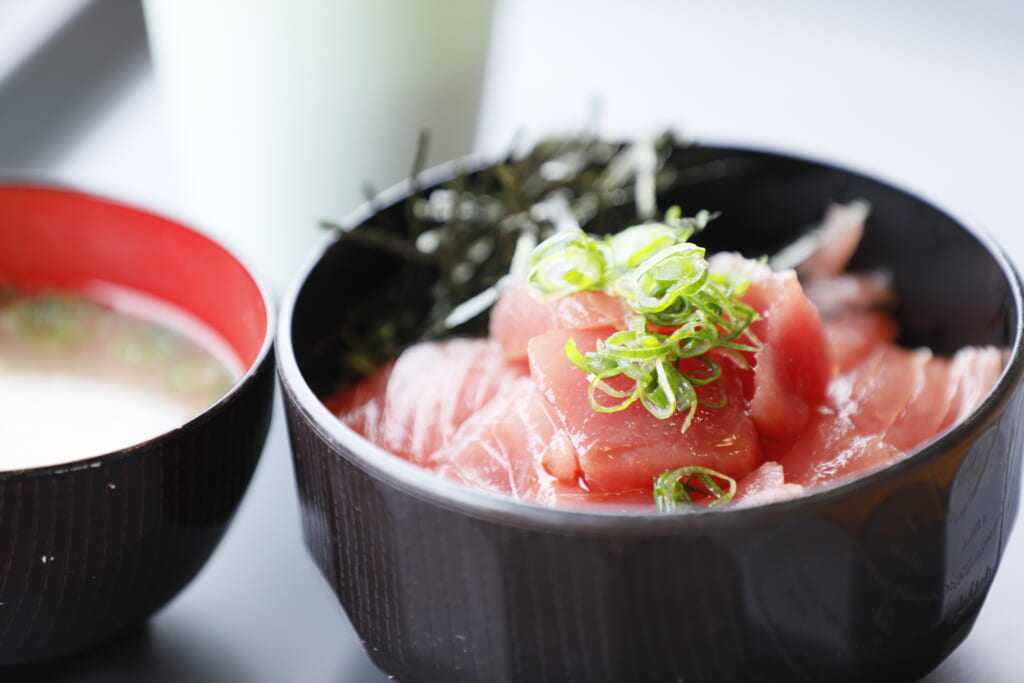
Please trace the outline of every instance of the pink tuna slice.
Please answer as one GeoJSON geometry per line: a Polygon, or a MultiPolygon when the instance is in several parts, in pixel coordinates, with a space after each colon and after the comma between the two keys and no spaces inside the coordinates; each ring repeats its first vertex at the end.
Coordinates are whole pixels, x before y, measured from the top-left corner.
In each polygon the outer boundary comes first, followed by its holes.
{"type": "Polygon", "coordinates": [[[423,465],[427,456],[451,439],[458,428],[512,382],[527,375],[526,364],[505,362],[496,343],[490,340],[470,339],[455,339],[439,343],[422,343],[409,348],[393,363],[381,368],[365,382],[340,396],[328,406],[340,419],[369,440],[415,463],[423,465]]]}
{"type": "Polygon", "coordinates": [[[885,433],[907,407],[916,387],[923,379],[925,366],[933,357],[928,349],[913,351],[886,344],[850,372],[836,379],[832,384],[829,391],[832,402],[847,413],[855,427],[863,434],[877,435],[885,433]]]}
{"type": "Polygon", "coordinates": [[[819,229],[824,231],[825,238],[815,251],[796,268],[801,278],[809,278],[838,275],[844,271],[860,243],[864,233],[864,224],[869,208],[864,202],[853,202],[849,204],[835,204],[829,207],[819,229]]]}
{"type": "Polygon", "coordinates": [[[368,377],[341,393],[333,395],[324,402],[327,409],[353,430],[371,440],[371,436],[379,433],[384,416],[385,398],[389,379],[395,362],[391,361],[380,367],[368,377]]]}
{"type": "Polygon", "coordinates": [[[530,286],[523,282],[518,282],[505,289],[501,294],[491,314],[490,333],[493,338],[497,339],[507,360],[525,360],[527,356],[527,345],[530,339],[549,330],[560,328],[573,329],[625,328],[625,321],[629,313],[628,307],[621,299],[596,291],[581,292],[571,296],[550,300],[539,300],[531,294],[530,286]]]}
{"type": "Polygon", "coordinates": [[[954,354],[951,364],[951,380],[955,385],[955,391],[948,410],[940,425],[940,430],[945,430],[967,417],[981,402],[995,384],[1002,372],[1006,362],[1005,353],[996,347],[963,347],[954,354]]]}
{"type": "Polygon", "coordinates": [[[896,298],[890,286],[889,278],[879,273],[851,273],[823,278],[816,278],[801,282],[806,295],[816,306],[821,316],[827,319],[830,315],[852,311],[878,309],[890,307],[895,303],[896,298]]]}
{"type": "Polygon", "coordinates": [[[885,313],[878,311],[859,311],[834,315],[824,320],[825,331],[833,360],[838,374],[844,374],[884,345],[893,343],[898,333],[896,323],[885,313]]]}
{"type": "Polygon", "coordinates": [[[885,434],[886,441],[900,450],[907,451],[914,449],[938,434],[943,420],[947,414],[954,395],[956,386],[951,380],[951,364],[948,358],[933,356],[925,365],[921,374],[915,383],[912,394],[905,408],[885,434]]]}
{"type": "Polygon", "coordinates": [[[805,296],[793,271],[785,271],[754,281],[741,299],[764,316],[751,327],[763,345],[755,355],[754,384],[750,407],[751,415],[759,433],[770,438],[784,438],[796,435],[804,428],[814,407],[823,402],[832,373],[832,366],[823,324],[815,308],[805,296]]]}
{"type": "Polygon", "coordinates": [[[761,464],[760,443],[747,409],[738,375],[729,359],[722,358],[723,376],[720,381],[701,390],[708,401],[716,401],[723,385],[730,400],[723,408],[699,407],[689,428],[682,431],[684,416],[680,414],[661,420],[654,417],[638,401],[619,412],[607,413],[595,411],[588,400],[588,376],[569,361],[564,352],[565,343],[572,337],[582,353],[594,350],[598,340],[607,337],[611,330],[558,330],[548,331],[529,342],[530,369],[538,387],[578,454],[579,466],[586,484],[592,491],[607,492],[651,488],[654,477],[669,469],[685,466],[703,466],[738,479],[761,464]]]}
{"type": "Polygon", "coordinates": [[[444,476],[480,489],[511,496],[516,499],[552,504],[563,493],[581,493],[576,453],[565,434],[549,414],[547,406],[531,379],[527,377],[514,380],[473,416],[464,422],[449,442],[430,456],[428,465],[444,476]]]}
{"type": "MultiPolygon", "coordinates": [[[[893,444],[887,437],[890,431],[901,438],[918,438],[920,422],[915,416],[922,408],[910,404],[924,390],[929,378],[929,369],[936,360],[927,349],[909,350],[884,344],[847,373],[835,379],[830,388],[828,405],[820,407],[812,416],[805,431],[794,438],[765,444],[767,457],[778,460],[784,466],[789,481],[806,486],[814,486],[875,470],[901,457],[904,449],[893,444]]],[[[934,404],[941,406],[941,398],[934,404]]]]}
{"type": "Polygon", "coordinates": [[[767,461],[738,482],[736,494],[733,501],[736,506],[749,506],[766,504],[798,497],[804,494],[803,486],[785,482],[784,468],[777,462],[767,461]]]}
{"type": "Polygon", "coordinates": [[[784,469],[787,481],[809,488],[822,485],[878,469],[898,458],[901,452],[886,442],[880,435],[863,435],[848,417],[831,406],[819,406],[811,415],[806,429],[796,437],[765,444],[766,457],[779,462],[784,469]]]}

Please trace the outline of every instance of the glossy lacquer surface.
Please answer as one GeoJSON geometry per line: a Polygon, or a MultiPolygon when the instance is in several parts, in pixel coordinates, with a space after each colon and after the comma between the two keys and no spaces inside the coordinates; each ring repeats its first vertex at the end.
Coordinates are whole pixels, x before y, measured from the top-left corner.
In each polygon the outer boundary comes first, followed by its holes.
{"type": "Polygon", "coordinates": [[[246,386],[208,418],[117,457],[104,457],[43,474],[0,475],[0,628],[0,662],[11,664],[43,659],[84,650],[137,626],[178,592],[197,573],[219,541],[251,478],[266,434],[273,387],[272,361],[268,358],[246,386]]]}
{"type": "Polygon", "coordinates": [[[420,471],[337,425],[314,396],[332,386],[330,330],[344,312],[344,301],[372,283],[386,257],[331,243],[283,308],[280,364],[308,547],[378,666],[403,681],[776,681],[913,680],[932,669],[967,635],[996,571],[1018,506],[1021,429],[1020,282],[999,251],[949,216],[911,195],[851,172],[793,158],[740,150],[696,148],[679,151],[694,180],[661,203],[680,203],[684,211],[721,210],[722,218],[705,235],[711,248],[741,248],[748,253],[770,252],[816,221],[827,202],[866,198],[875,207],[855,266],[892,269],[905,341],[947,352],[961,345],[991,343],[1014,349],[1007,369],[992,394],[967,421],[900,463],[858,481],[789,502],[759,508],[683,516],[592,514],[535,508],[468,491],[420,471]]]}
{"type": "Polygon", "coordinates": [[[272,310],[264,290],[229,252],[208,238],[172,220],[102,198],[65,189],[29,184],[0,185],[0,285],[31,289],[87,290],[99,283],[137,291],[183,309],[220,335],[241,363],[242,374],[232,388],[214,404],[180,426],[135,446],[62,465],[0,472],[0,681],[17,677],[37,681],[45,661],[85,650],[140,626],[196,575],[222,536],[252,476],[266,437],[273,395],[272,310]]]}

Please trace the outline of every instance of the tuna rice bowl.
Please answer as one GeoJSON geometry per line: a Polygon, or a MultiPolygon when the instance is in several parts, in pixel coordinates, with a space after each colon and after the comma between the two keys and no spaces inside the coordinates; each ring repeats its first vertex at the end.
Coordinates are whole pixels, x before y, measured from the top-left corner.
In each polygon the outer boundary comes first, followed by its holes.
{"type": "Polygon", "coordinates": [[[1020,279],[1006,258],[983,234],[916,196],[867,176],[821,162],[756,150],[688,144],[668,137],[637,144],[558,138],[490,164],[450,163],[381,194],[347,219],[311,259],[284,300],[278,334],[279,366],[307,547],[377,667],[402,681],[731,680],[779,682],[917,680],[966,638],[998,567],[1018,507],[1024,407],[1020,279]]]}
{"type": "MultiPolygon", "coordinates": [[[[358,434],[409,461],[459,483],[524,501],[555,506],[606,504],[664,511],[781,501],[878,469],[899,460],[970,414],[992,387],[1004,369],[1006,353],[993,345],[968,345],[947,355],[897,344],[901,329],[891,311],[898,302],[888,269],[847,270],[870,220],[870,203],[823,204],[817,225],[773,254],[753,259],[728,250],[710,254],[699,244],[704,231],[716,231],[716,206],[684,218],[676,205],[657,216],[656,168],[642,184],[644,149],[639,145],[622,150],[605,168],[629,159],[635,191],[652,195],[634,202],[638,211],[609,235],[587,235],[578,222],[587,187],[572,195],[553,177],[535,202],[519,212],[510,271],[471,296],[469,316],[488,316],[486,337],[464,338],[450,323],[436,336],[410,345],[396,358],[365,364],[365,377],[324,398],[329,409],[358,434]]],[[[436,189],[420,206],[432,222],[409,247],[421,257],[435,255],[438,246],[422,236],[444,234],[459,206],[437,209],[446,202],[486,204],[464,188],[459,195],[436,189]]],[[[514,218],[498,212],[490,226],[475,226],[483,236],[514,218]]]]}

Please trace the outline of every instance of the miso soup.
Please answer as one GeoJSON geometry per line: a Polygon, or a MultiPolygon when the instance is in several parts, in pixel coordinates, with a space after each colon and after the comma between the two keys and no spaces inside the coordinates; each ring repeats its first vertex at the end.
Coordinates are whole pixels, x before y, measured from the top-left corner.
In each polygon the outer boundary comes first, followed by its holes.
{"type": "Polygon", "coordinates": [[[106,453],[146,441],[180,425],[216,402],[233,385],[242,368],[217,335],[183,311],[136,293],[106,285],[86,294],[48,291],[29,292],[0,286],[0,471],[65,463],[106,453]]]}

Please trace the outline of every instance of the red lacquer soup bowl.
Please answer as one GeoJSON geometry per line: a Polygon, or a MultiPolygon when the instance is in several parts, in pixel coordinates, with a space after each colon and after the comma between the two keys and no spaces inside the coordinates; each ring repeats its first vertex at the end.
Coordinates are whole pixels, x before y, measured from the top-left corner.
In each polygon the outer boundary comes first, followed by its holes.
{"type": "MultiPolygon", "coordinates": [[[[115,293],[188,319],[216,338],[233,363],[236,380],[204,409],[163,432],[114,451],[72,456],[66,461],[14,469],[0,465],[0,666],[19,666],[85,650],[137,627],[182,589],[202,567],[223,534],[247,486],[262,450],[270,420],[273,385],[273,312],[267,292],[234,255],[208,237],[168,218],[89,194],[47,186],[9,182],[0,186],[0,287],[7,291],[93,296],[96,292],[115,293]]],[[[56,417],[45,429],[65,429],[56,417]]],[[[113,424],[120,418],[116,411],[103,417],[113,424]]],[[[21,453],[5,453],[12,462],[21,453]]]]}

